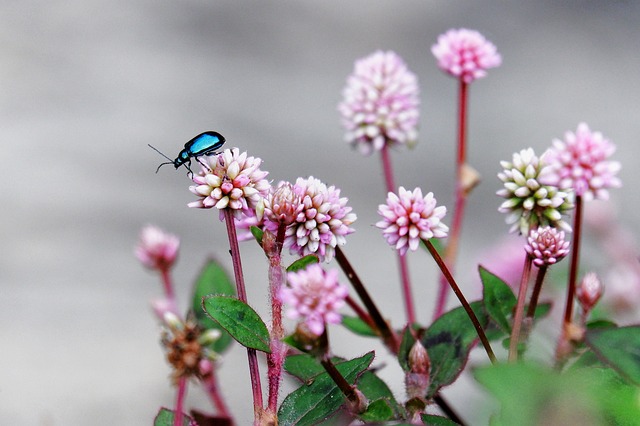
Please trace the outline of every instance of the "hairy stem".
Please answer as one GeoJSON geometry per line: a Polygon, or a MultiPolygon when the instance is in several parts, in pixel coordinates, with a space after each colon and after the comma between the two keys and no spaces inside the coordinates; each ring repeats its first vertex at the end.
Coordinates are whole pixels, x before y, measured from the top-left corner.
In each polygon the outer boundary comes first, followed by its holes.
{"type": "Polygon", "coordinates": [[[509,351],[509,355],[508,357],[509,361],[516,361],[518,357],[518,346],[520,342],[520,335],[524,313],[524,309],[528,287],[532,262],[530,255],[526,254],[517,301],[516,308],[510,341],[509,351]]]}

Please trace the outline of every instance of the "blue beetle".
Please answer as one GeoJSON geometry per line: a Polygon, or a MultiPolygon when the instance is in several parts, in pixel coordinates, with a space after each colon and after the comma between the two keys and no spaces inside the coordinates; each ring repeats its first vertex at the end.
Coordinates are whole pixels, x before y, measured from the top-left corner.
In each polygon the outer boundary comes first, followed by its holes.
{"type": "Polygon", "coordinates": [[[187,142],[176,158],[172,160],[157,149],[149,144],[149,146],[164,157],[170,161],[161,163],[156,170],[156,174],[162,165],[173,164],[176,169],[183,165],[187,168],[190,174],[194,175],[190,167],[192,158],[196,159],[199,163],[198,157],[205,155],[211,155],[216,153],[215,151],[224,145],[226,140],[220,133],[213,131],[207,131],[196,136],[187,142]]]}

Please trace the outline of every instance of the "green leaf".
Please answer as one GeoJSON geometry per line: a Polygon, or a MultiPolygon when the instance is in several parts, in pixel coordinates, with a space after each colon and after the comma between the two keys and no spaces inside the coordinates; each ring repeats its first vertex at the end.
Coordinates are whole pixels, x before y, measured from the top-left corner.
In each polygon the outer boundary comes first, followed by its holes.
{"type": "Polygon", "coordinates": [[[204,298],[202,304],[204,309],[208,315],[228,332],[237,342],[246,347],[262,351],[267,353],[271,353],[270,346],[270,336],[266,326],[258,314],[249,306],[243,302],[233,297],[225,296],[215,296],[209,296],[204,298]]]}
{"type": "Polygon", "coordinates": [[[586,332],[585,343],[591,348],[601,361],[617,371],[621,375],[629,381],[640,386],[640,326],[627,326],[629,327],[612,328],[608,327],[590,329],[586,332]]]}
{"type": "MultiPolygon", "coordinates": [[[[279,424],[283,426],[292,425],[302,426],[307,425],[314,425],[327,418],[337,411],[345,402],[345,397],[326,372],[318,375],[310,383],[304,384],[299,388],[288,395],[281,404],[278,414],[279,424]]],[[[338,370],[350,384],[354,384],[357,378],[368,368],[374,357],[374,353],[370,352],[361,357],[336,364],[338,370]]]]}
{"type": "Polygon", "coordinates": [[[399,405],[390,389],[384,381],[371,371],[365,371],[358,380],[358,389],[366,396],[369,401],[384,399],[397,417],[404,414],[404,410],[402,406],[399,405]]]}
{"type": "Polygon", "coordinates": [[[481,266],[479,268],[480,275],[483,285],[483,300],[484,306],[491,319],[507,334],[511,333],[511,324],[509,320],[514,306],[516,305],[517,299],[510,287],[504,281],[481,266]]]}
{"type": "Polygon", "coordinates": [[[394,414],[392,409],[386,399],[381,399],[373,401],[369,404],[365,412],[358,416],[360,419],[366,422],[379,422],[388,420],[392,418],[394,414]]]}
{"type": "MultiPolygon", "coordinates": [[[[304,382],[312,380],[318,375],[325,372],[324,368],[314,356],[306,354],[296,354],[287,356],[283,366],[286,372],[304,382]]],[[[334,364],[338,364],[345,361],[344,359],[337,357],[332,357],[331,359],[334,364]]]]}
{"type": "MultiPolygon", "coordinates": [[[[444,314],[433,323],[427,330],[421,340],[427,350],[431,363],[431,373],[430,378],[431,382],[427,397],[431,397],[442,387],[455,381],[467,362],[468,356],[478,337],[475,328],[462,306],[444,314]]],[[[488,321],[487,315],[484,311],[482,302],[478,301],[470,304],[481,325],[486,325],[488,321]]]]}
{"type": "Polygon", "coordinates": [[[293,262],[290,266],[286,268],[287,272],[296,272],[304,269],[311,264],[318,263],[320,259],[315,255],[311,254],[303,257],[293,262]]]}
{"type": "Polygon", "coordinates": [[[210,258],[201,271],[194,285],[194,294],[192,300],[192,308],[199,326],[204,330],[217,329],[221,331],[221,337],[212,344],[210,348],[217,353],[222,353],[231,344],[232,340],[231,336],[217,323],[208,317],[202,307],[202,301],[203,297],[213,294],[235,296],[235,286],[226,272],[218,262],[210,258]]]}
{"type": "Polygon", "coordinates": [[[428,426],[459,426],[459,424],[447,418],[435,415],[423,414],[421,418],[424,424],[428,426]]]}
{"type": "Polygon", "coordinates": [[[638,391],[636,387],[627,385],[621,382],[612,370],[600,368],[586,368],[571,370],[561,374],[555,369],[537,364],[521,362],[522,363],[498,364],[479,368],[474,371],[474,377],[496,397],[501,407],[499,415],[493,419],[492,425],[519,425],[523,426],[545,424],[596,424],[627,425],[636,424],[640,416],[640,405],[637,401],[638,391]]]}
{"type": "Polygon", "coordinates": [[[362,336],[369,337],[379,337],[375,332],[368,324],[358,317],[346,316],[342,316],[342,325],[349,330],[354,333],[362,336]]]}
{"type": "MultiPolygon", "coordinates": [[[[174,422],[174,411],[166,408],[161,408],[156,416],[154,420],[154,426],[173,426],[174,422]]],[[[183,414],[182,422],[183,426],[198,426],[190,417],[185,414],[183,414]]]]}
{"type": "Polygon", "coordinates": [[[262,245],[262,240],[264,232],[264,231],[256,226],[251,226],[250,229],[251,234],[252,234],[259,245],[262,245]]]}
{"type": "Polygon", "coordinates": [[[400,365],[402,369],[406,372],[410,370],[408,362],[408,357],[409,353],[413,346],[416,340],[411,332],[410,327],[407,325],[404,329],[402,336],[402,340],[399,349],[397,357],[400,365]]]}

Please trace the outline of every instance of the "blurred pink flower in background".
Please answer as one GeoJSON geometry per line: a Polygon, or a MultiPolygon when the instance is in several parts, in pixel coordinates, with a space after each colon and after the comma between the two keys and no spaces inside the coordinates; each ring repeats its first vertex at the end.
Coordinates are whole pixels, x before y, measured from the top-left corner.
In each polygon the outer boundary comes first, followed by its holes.
{"type": "Polygon", "coordinates": [[[586,123],[580,123],[575,133],[566,131],[564,141],[557,139],[553,140],[553,145],[545,154],[545,160],[553,172],[543,178],[546,183],[551,184],[563,189],[574,189],[576,196],[584,196],[586,200],[597,199],[608,200],[608,189],[620,187],[622,182],[615,176],[621,168],[620,162],[607,160],[615,152],[616,147],[599,132],[592,132],[586,123]]]}
{"type": "Polygon", "coordinates": [[[171,268],[177,257],[180,243],[179,238],[176,236],[165,232],[161,229],[152,225],[147,225],[141,230],[139,242],[135,249],[135,254],[139,261],[147,268],[160,271],[166,271],[171,268]]]}
{"type": "Polygon", "coordinates": [[[445,72],[455,77],[459,78],[466,83],[470,83],[487,75],[487,69],[496,67],[501,64],[501,56],[497,51],[496,46],[486,40],[484,36],[476,31],[462,28],[460,29],[451,29],[439,36],[437,44],[433,45],[431,50],[438,62],[438,67],[445,72]]]}
{"type": "Polygon", "coordinates": [[[367,57],[356,61],[353,73],[348,77],[346,86],[343,91],[343,101],[337,106],[342,118],[342,123],[346,130],[345,140],[353,145],[358,147],[361,153],[367,155],[380,150],[386,145],[412,145],[416,143],[419,114],[419,89],[416,76],[410,72],[402,59],[394,52],[377,51],[367,57]]]}
{"type": "Polygon", "coordinates": [[[312,264],[303,270],[288,273],[287,277],[290,287],[283,286],[280,290],[279,297],[289,308],[286,314],[289,318],[302,321],[312,333],[319,336],[324,332],[326,323],[337,324],[341,323],[341,315],[337,312],[345,303],[345,299],[348,294],[348,290],[346,286],[338,282],[338,270],[333,269],[325,272],[319,264],[312,264]]]}

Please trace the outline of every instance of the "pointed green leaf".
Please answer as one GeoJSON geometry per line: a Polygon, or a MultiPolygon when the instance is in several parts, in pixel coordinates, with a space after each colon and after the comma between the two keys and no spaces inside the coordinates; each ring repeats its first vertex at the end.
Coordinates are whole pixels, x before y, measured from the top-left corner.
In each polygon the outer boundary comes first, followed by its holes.
{"type": "Polygon", "coordinates": [[[358,388],[365,396],[370,401],[384,399],[392,410],[396,418],[397,417],[401,417],[404,413],[404,409],[396,400],[392,392],[385,382],[377,375],[371,371],[365,371],[358,380],[358,388]]]}
{"type": "MultiPolygon", "coordinates": [[[[466,364],[470,352],[478,338],[474,326],[462,306],[442,315],[428,328],[421,340],[427,350],[431,363],[430,387],[427,396],[432,397],[440,388],[453,382],[458,376],[466,364]]],[[[480,322],[485,327],[489,319],[484,311],[482,302],[477,301],[469,304],[480,322]]]]}
{"type": "MultiPolygon", "coordinates": [[[[154,422],[154,426],[174,426],[174,411],[166,408],[161,408],[155,418],[154,422]]],[[[183,414],[182,422],[183,426],[197,426],[195,422],[187,415],[183,414]]]]}
{"type": "MultiPolygon", "coordinates": [[[[294,425],[302,426],[316,424],[332,415],[345,403],[345,397],[326,372],[319,375],[309,383],[303,385],[288,395],[281,404],[278,414],[279,424],[283,426],[294,425]]],[[[350,384],[354,384],[359,376],[368,368],[374,357],[374,353],[370,352],[361,357],[335,365],[338,370],[350,384]]]]}
{"type": "Polygon", "coordinates": [[[352,332],[361,336],[370,337],[379,337],[375,332],[368,324],[358,317],[346,316],[342,316],[342,325],[346,328],[352,332]]]}
{"type": "Polygon", "coordinates": [[[483,286],[483,300],[484,306],[491,319],[508,335],[511,331],[511,324],[509,320],[513,309],[517,302],[516,297],[510,287],[504,281],[481,266],[480,265],[479,271],[483,286]]]}
{"type": "Polygon", "coordinates": [[[609,327],[589,329],[586,334],[585,338],[585,342],[594,352],[602,362],[608,365],[633,384],[640,385],[640,326],[629,326],[627,327],[613,328],[609,327]]]}
{"type": "Polygon", "coordinates": [[[459,424],[447,418],[435,415],[423,414],[421,418],[425,426],[459,426],[459,424]]]}
{"type": "Polygon", "coordinates": [[[250,229],[251,234],[252,234],[259,245],[262,245],[262,240],[264,232],[263,230],[258,227],[254,226],[251,226],[250,229]]]}
{"type": "MultiPolygon", "coordinates": [[[[285,362],[283,366],[286,372],[304,382],[312,380],[318,375],[324,373],[325,369],[318,360],[318,359],[311,355],[305,354],[294,354],[286,357],[285,362]]],[[[345,361],[344,359],[337,357],[332,357],[331,359],[334,364],[339,364],[345,361]]]]}
{"type": "Polygon", "coordinates": [[[208,315],[228,332],[237,342],[246,347],[270,353],[270,336],[266,326],[258,314],[248,305],[233,297],[225,296],[215,296],[209,296],[204,298],[202,304],[204,309],[208,315]]]}
{"type": "Polygon", "coordinates": [[[295,272],[304,269],[311,264],[318,263],[320,259],[315,255],[311,254],[303,257],[293,262],[290,266],[286,268],[287,272],[295,272]]]}
{"type": "Polygon", "coordinates": [[[388,420],[392,418],[394,414],[392,409],[386,399],[379,399],[370,403],[367,407],[366,411],[359,416],[360,419],[366,422],[380,422],[388,420]]]}
{"type": "Polygon", "coordinates": [[[213,329],[217,329],[221,331],[221,337],[211,345],[211,349],[218,353],[222,353],[232,342],[231,336],[217,323],[209,318],[204,311],[202,307],[202,297],[213,294],[235,296],[235,287],[233,283],[226,272],[216,260],[209,259],[201,271],[195,283],[192,301],[192,308],[198,323],[202,329],[206,330],[213,329]]]}

